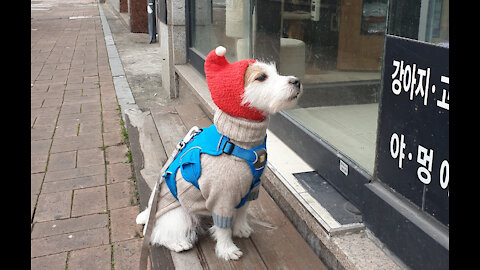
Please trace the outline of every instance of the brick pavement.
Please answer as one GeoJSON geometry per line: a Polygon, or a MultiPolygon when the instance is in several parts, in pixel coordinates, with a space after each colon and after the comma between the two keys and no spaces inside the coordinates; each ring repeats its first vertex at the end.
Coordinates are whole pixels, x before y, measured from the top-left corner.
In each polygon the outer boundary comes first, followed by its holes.
{"type": "Polygon", "coordinates": [[[137,269],[141,242],[141,226],[135,224],[135,218],[140,209],[131,167],[126,156],[128,149],[122,134],[120,113],[113,83],[97,2],[90,0],[43,1],[31,0],[31,224],[31,269],[137,269]]]}

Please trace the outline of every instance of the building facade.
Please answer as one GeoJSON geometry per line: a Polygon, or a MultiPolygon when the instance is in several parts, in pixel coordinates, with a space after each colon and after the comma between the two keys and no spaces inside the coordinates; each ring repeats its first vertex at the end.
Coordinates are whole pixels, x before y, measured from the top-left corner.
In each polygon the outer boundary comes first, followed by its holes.
{"type": "Polygon", "coordinates": [[[304,93],[296,107],[271,117],[270,130],[283,141],[314,169],[318,179],[329,183],[357,209],[361,212],[363,223],[397,256],[409,267],[423,269],[448,269],[449,229],[448,100],[449,0],[252,0],[248,1],[234,0],[157,0],[155,7],[159,48],[163,60],[162,85],[172,98],[178,97],[179,80],[195,89],[196,82],[179,73],[180,66],[194,69],[201,81],[205,79],[203,65],[206,55],[219,44],[227,48],[227,58],[231,63],[247,57],[275,63],[280,74],[298,76],[303,83],[304,93]]]}

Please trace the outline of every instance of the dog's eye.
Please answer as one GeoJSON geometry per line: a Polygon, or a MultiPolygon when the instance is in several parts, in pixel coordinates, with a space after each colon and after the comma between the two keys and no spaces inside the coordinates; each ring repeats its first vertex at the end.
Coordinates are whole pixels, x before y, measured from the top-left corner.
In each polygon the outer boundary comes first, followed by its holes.
{"type": "Polygon", "coordinates": [[[256,77],[255,80],[262,82],[266,80],[267,79],[267,75],[265,73],[261,73],[263,74],[260,74],[260,76],[256,77]]]}

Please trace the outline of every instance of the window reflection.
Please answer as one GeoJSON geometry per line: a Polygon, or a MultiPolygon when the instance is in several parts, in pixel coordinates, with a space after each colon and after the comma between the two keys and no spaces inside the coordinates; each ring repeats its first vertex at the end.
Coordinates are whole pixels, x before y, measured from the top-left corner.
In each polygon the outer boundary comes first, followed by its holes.
{"type": "Polygon", "coordinates": [[[227,53],[226,58],[230,61],[235,61],[250,57],[250,38],[251,20],[249,11],[250,9],[250,1],[236,0],[203,0],[199,1],[191,1],[192,19],[193,23],[192,28],[192,47],[201,55],[205,57],[211,50],[220,45],[227,47],[227,53]]]}
{"type": "Polygon", "coordinates": [[[449,0],[391,0],[389,11],[388,34],[437,44],[444,46],[448,46],[449,38],[449,0]]]}
{"type": "Polygon", "coordinates": [[[280,55],[279,72],[287,74],[291,73],[291,69],[297,70],[297,75],[301,77],[304,85],[304,96],[300,99],[297,107],[286,112],[301,124],[360,165],[369,172],[373,172],[375,150],[377,117],[384,34],[386,29],[387,1],[327,0],[323,1],[281,1],[282,36],[280,43],[280,55]],[[296,67],[301,63],[301,67],[292,68],[292,61],[296,67]],[[310,16],[299,16],[304,13],[310,16]]]}

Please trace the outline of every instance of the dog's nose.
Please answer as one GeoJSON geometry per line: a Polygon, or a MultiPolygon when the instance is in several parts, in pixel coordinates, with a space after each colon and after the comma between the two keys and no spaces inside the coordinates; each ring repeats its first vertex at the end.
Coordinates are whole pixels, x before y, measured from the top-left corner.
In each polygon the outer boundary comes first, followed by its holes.
{"type": "Polygon", "coordinates": [[[295,77],[289,79],[289,83],[294,85],[297,89],[300,89],[301,83],[299,79],[295,77]]]}

